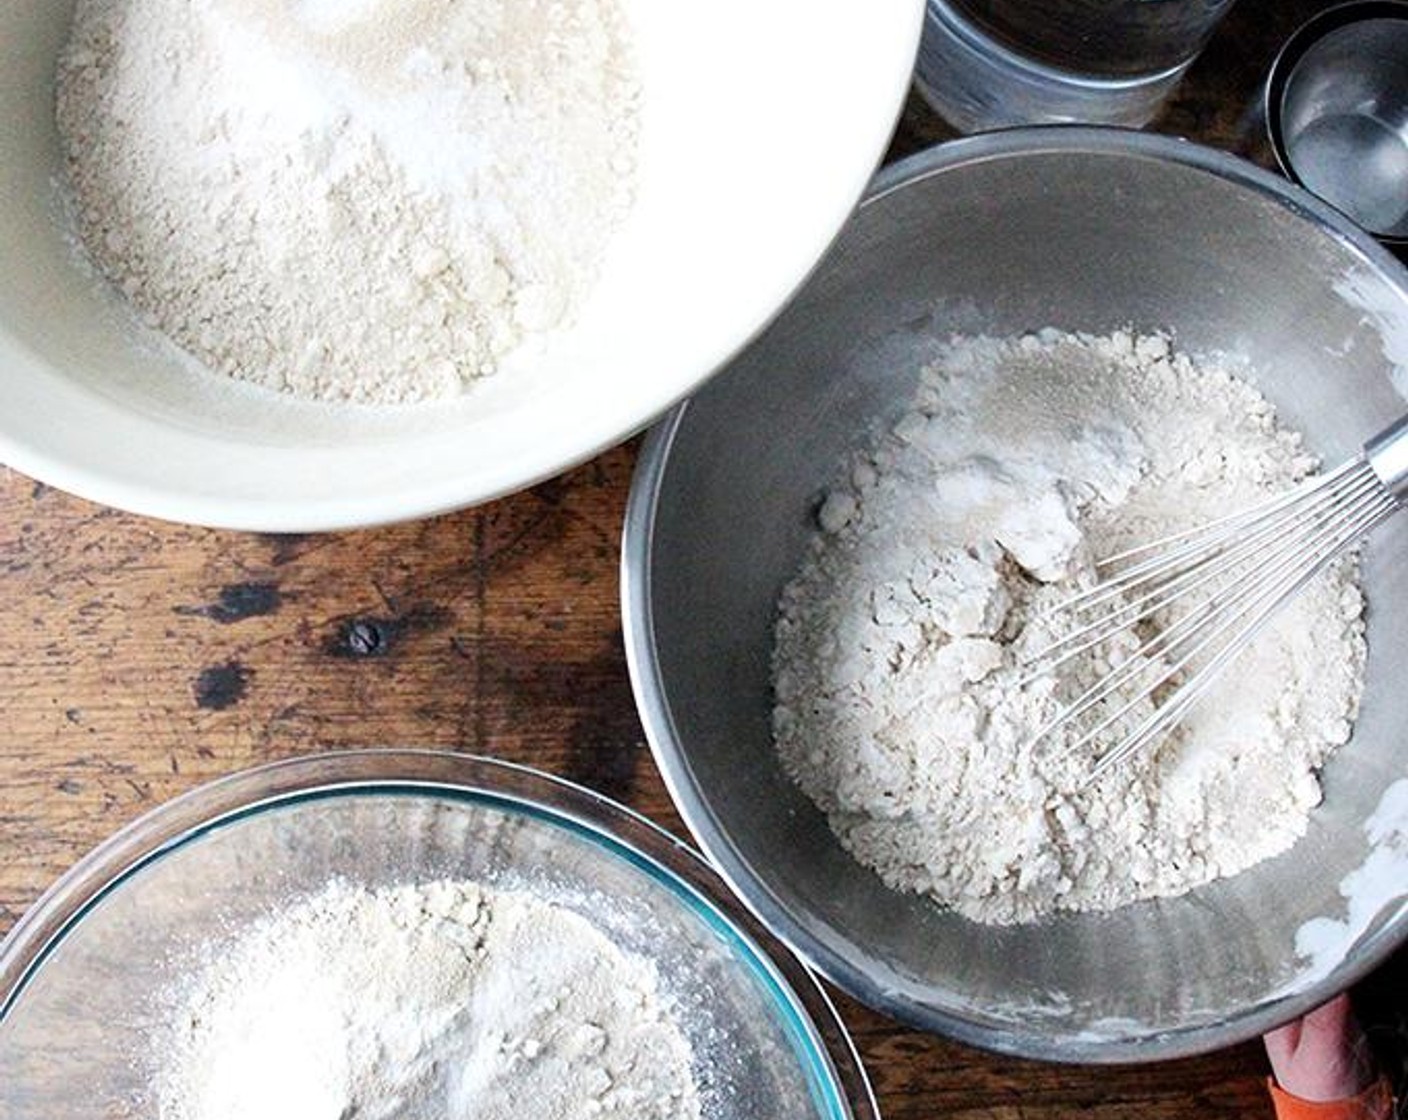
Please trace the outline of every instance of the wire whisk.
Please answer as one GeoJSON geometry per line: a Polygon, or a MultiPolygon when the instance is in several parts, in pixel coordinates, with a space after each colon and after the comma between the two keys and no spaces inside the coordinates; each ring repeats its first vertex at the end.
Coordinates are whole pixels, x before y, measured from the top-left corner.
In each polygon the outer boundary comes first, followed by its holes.
{"type": "Polygon", "coordinates": [[[1408,493],[1408,415],[1371,439],[1354,459],[1256,507],[1112,556],[1097,563],[1098,583],[1055,607],[1049,615],[1070,627],[1069,632],[1028,659],[1027,680],[1046,675],[1146,622],[1152,633],[1107,674],[1069,702],[1033,736],[1032,747],[1075,730],[1068,752],[1092,747],[1097,758],[1086,779],[1090,783],[1171,732],[1235,657],[1318,572],[1366,537],[1378,525],[1400,509],[1408,493]],[[1163,690],[1151,713],[1117,736],[1111,731],[1163,690]]]}

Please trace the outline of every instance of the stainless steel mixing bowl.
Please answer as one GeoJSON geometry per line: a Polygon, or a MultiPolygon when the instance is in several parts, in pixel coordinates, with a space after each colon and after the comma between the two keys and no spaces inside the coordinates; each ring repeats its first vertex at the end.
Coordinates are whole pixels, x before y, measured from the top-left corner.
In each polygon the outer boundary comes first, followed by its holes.
{"type": "Polygon", "coordinates": [[[634,686],[654,753],[694,834],[744,900],[821,971],[864,1002],[910,1022],[997,1050],[1071,1062],[1145,1060],[1201,1052],[1247,1038],[1299,1013],[1367,971],[1408,934],[1408,796],[1407,693],[1397,678],[1408,637],[1408,518],[1387,525],[1366,554],[1370,652],[1365,700],[1354,738],[1324,770],[1325,800],[1305,837],[1286,855],[1181,897],[1010,928],[982,927],[889,888],[841,849],[821,815],[783,775],[771,746],[769,660],[777,594],[798,566],[821,488],[874,423],[899,415],[934,339],[952,332],[1014,333],[1047,326],[1103,333],[1121,327],[1170,330],[1184,351],[1244,356],[1250,375],[1322,456],[1336,461],[1402,411],[1408,384],[1408,275],[1380,246],[1310,195],[1237,159],[1170,138],[1095,129],[1042,129],[976,136],[923,153],[887,171],[799,298],[732,366],[656,428],[644,450],[627,515],[623,605],[634,686]]]}

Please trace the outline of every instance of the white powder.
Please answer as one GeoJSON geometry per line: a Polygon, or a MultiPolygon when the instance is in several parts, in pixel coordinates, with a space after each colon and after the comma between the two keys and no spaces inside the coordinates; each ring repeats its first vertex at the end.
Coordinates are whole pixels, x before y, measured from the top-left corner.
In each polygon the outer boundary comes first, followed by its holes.
{"type": "Polygon", "coordinates": [[[108,0],[78,0],[71,37],[59,64],[57,110],[82,239],[90,255],[146,319],[211,368],[266,387],[321,399],[395,403],[457,393],[524,338],[568,322],[593,285],[611,233],[631,204],[639,96],[626,28],[614,0],[108,0]]]}
{"type": "Polygon", "coordinates": [[[157,1112],[165,1120],[576,1120],[628,1116],[633,1120],[697,1120],[701,1112],[686,1041],[668,1015],[652,964],[625,953],[579,914],[523,892],[491,890],[470,883],[441,881],[376,890],[336,883],[218,945],[177,993],[178,1013],[156,1077],[157,1112]]]}
{"type": "Polygon", "coordinates": [[[1249,506],[1292,485],[1315,466],[1297,435],[1277,426],[1270,403],[1224,367],[1175,354],[1163,337],[1091,337],[1047,332],[1017,339],[958,338],[924,372],[915,405],[877,445],[848,463],[849,478],[826,496],[805,562],[782,596],[774,656],[775,740],[787,771],[826,813],[843,844],[894,888],[928,894],[976,921],[1027,921],[1062,909],[1106,910],[1143,898],[1172,895],[1245,868],[1294,844],[1321,796],[1316,770],[1349,735],[1360,695],[1365,648],[1355,567],[1346,562],[1311,584],[1164,743],[1083,789],[1095,748],[1063,754],[1073,736],[1032,746],[1033,733],[1114,661],[1094,657],[1024,685],[1020,661],[1051,641],[1054,624],[1032,616],[1092,580],[1091,560],[1249,506]]]}

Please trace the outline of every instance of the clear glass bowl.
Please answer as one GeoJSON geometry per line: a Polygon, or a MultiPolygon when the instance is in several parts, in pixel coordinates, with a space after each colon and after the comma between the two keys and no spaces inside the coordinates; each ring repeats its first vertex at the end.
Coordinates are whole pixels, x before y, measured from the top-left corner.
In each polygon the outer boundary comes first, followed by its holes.
{"type": "Polygon", "coordinates": [[[832,1004],[812,977],[735,902],[718,876],[689,848],[629,810],[581,788],[531,770],[487,759],[417,751],[368,751],[325,755],[266,766],[214,782],[154,810],[84,858],[36,903],[0,946],[0,1116],[13,1120],[149,1115],[143,1101],[160,1020],[157,997],[171,982],[173,963],[252,917],[341,879],[373,888],[451,876],[509,889],[539,890],[580,912],[625,950],[652,959],[691,1050],[709,1120],[877,1120],[878,1112],[859,1061],[832,1004]]]}

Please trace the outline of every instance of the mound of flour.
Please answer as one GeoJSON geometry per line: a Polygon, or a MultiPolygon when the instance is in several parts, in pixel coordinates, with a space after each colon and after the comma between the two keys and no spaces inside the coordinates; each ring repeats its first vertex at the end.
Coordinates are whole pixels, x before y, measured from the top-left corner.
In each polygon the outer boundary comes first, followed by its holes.
{"type": "Polygon", "coordinates": [[[826,814],[841,842],[896,889],[925,893],[976,921],[1012,924],[1063,910],[1107,910],[1138,899],[1178,894],[1282,852],[1300,836],[1320,795],[1316,768],[1351,734],[1365,662],[1361,598],[1353,565],[1345,563],[1312,583],[1164,743],[1086,787],[1092,753],[1063,754],[1060,741],[1032,745],[1035,730],[1109,667],[1109,659],[1085,658],[1055,674],[1023,684],[1020,661],[1054,636],[1040,612],[1092,578],[1091,560],[1215,518],[1291,486],[1315,466],[1297,435],[1278,426],[1269,402],[1225,367],[1179,356],[1162,337],[1092,337],[1049,332],[1015,339],[954,339],[926,370],[912,409],[881,440],[846,464],[846,478],[827,493],[804,565],[782,594],[774,651],[775,741],[787,771],[826,814]]]}
{"type": "Polygon", "coordinates": [[[79,230],[89,256],[151,324],[210,367],[248,382],[310,398],[393,404],[458,393],[522,340],[568,321],[594,284],[610,235],[629,208],[633,188],[638,92],[626,27],[614,0],[179,0],[80,0],[58,72],[57,111],[79,230]]]}
{"type": "Polygon", "coordinates": [[[652,965],[625,953],[580,915],[523,892],[492,890],[461,882],[440,881],[375,891],[338,882],[216,946],[174,993],[177,1010],[154,1077],[157,1111],[164,1120],[572,1120],[619,1117],[635,1120],[697,1120],[701,1112],[688,1043],[668,1014],[652,965]]]}

